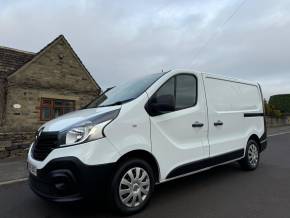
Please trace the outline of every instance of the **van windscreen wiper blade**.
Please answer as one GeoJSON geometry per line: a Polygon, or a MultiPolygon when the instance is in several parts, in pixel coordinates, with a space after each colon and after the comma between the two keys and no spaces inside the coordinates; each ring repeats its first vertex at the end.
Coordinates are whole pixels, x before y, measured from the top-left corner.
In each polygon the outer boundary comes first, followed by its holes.
{"type": "Polygon", "coordinates": [[[98,106],[100,107],[105,107],[112,106],[121,105],[130,101],[136,98],[129,98],[131,99],[127,99],[122,101],[118,101],[111,104],[103,105],[98,106]]]}

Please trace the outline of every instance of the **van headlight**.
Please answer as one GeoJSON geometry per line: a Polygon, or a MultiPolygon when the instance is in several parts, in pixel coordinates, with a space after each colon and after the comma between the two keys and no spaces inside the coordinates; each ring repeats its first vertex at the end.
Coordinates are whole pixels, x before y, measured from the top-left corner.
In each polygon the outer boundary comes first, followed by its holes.
{"type": "Polygon", "coordinates": [[[72,145],[77,143],[81,143],[85,141],[90,141],[99,139],[104,137],[103,130],[104,128],[111,120],[94,125],[93,123],[82,126],[77,127],[73,128],[66,133],[66,137],[65,144],[68,145],[72,145]]]}
{"type": "Polygon", "coordinates": [[[95,140],[105,137],[104,133],[104,129],[112,120],[116,118],[119,112],[119,110],[114,110],[98,116],[91,118],[73,126],[62,134],[65,137],[61,137],[63,142],[61,146],[61,147],[66,146],[68,146],[78,144],[95,140]]]}

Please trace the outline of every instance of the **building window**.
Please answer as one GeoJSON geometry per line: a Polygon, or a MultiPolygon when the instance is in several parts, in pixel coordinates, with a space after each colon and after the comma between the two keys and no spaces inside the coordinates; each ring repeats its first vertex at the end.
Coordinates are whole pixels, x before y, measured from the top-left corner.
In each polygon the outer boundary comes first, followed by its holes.
{"type": "Polygon", "coordinates": [[[40,120],[43,121],[47,121],[62,115],[64,114],[75,110],[75,101],[71,100],[56,99],[46,98],[41,98],[40,113],[40,120]]]}

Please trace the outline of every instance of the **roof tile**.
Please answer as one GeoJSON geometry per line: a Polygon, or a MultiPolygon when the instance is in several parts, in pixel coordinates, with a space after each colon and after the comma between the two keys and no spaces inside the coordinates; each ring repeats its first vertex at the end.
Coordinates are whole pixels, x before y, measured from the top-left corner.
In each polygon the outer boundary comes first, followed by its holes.
{"type": "Polygon", "coordinates": [[[22,51],[10,48],[0,46],[0,77],[6,77],[8,76],[17,70],[26,63],[30,61],[35,55],[34,53],[22,51]]]}

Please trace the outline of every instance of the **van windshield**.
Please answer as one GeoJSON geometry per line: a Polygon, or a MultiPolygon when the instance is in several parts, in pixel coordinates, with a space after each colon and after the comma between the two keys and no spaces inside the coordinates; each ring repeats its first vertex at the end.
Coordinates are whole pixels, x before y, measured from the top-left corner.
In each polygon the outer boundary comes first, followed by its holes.
{"type": "Polygon", "coordinates": [[[165,74],[164,71],[163,73],[151,74],[122,84],[113,88],[105,92],[101,95],[99,96],[88,105],[85,107],[88,108],[104,107],[109,106],[120,105],[124,103],[128,102],[136,98],[146,91],[152,84],[162,76],[165,74]]]}

